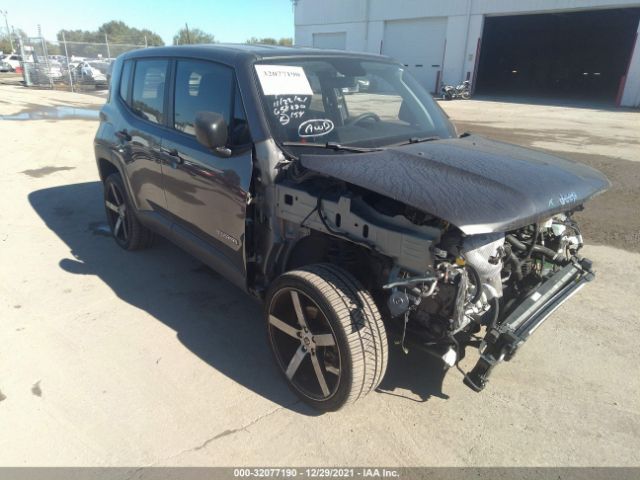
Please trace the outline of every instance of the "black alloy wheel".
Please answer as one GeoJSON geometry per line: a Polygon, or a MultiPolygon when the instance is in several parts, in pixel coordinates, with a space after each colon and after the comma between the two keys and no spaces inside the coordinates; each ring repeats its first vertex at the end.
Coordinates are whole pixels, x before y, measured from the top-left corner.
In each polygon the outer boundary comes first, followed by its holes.
{"type": "Polygon", "coordinates": [[[292,386],[302,395],[314,400],[325,401],[335,394],[339,383],[341,366],[340,353],[335,334],[326,316],[312,299],[302,291],[291,288],[283,288],[273,297],[268,320],[270,338],[279,364],[292,386]]]}
{"type": "Polygon", "coordinates": [[[128,197],[121,177],[119,173],[115,173],[108,176],[104,184],[104,202],[107,219],[111,233],[117,244],[125,250],[136,250],[149,247],[153,241],[153,233],[141,224],[136,216],[135,212],[128,197]]]}
{"type": "Polygon", "coordinates": [[[329,264],[315,264],[285,273],[276,279],[269,292],[265,305],[269,341],[277,363],[292,390],[305,402],[322,411],[336,410],[363,397],[378,386],[386,370],[388,351],[386,332],[379,312],[371,296],[352,275],[337,266],[329,264]]]}

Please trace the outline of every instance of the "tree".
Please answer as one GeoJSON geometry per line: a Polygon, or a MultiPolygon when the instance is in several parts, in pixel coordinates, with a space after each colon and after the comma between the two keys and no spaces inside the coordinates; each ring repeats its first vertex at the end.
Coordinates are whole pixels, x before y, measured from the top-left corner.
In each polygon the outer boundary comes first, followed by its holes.
{"type": "Polygon", "coordinates": [[[292,46],[293,42],[292,38],[281,38],[278,40],[270,37],[260,38],[252,37],[244,43],[251,44],[276,45],[285,46],[292,46]]]}
{"type": "Polygon", "coordinates": [[[117,43],[124,43],[145,44],[145,38],[146,40],[146,44],[152,46],[160,46],[164,45],[162,38],[157,34],[147,29],[137,30],[139,29],[128,27],[123,21],[110,21],[99,27],[98,32],[104,36],[106,34],[110,42],[117,43]]]}
{"type": "MultiPolygon", "coordinates": [[[[0,36],[0,52],[7,53],[11,53],[12,51],[11,46],[11,42],[8,36],[7,35],[4,35],[0,36]]],[[[14,46],[13,44],[14,49],[17,49],[17,46],[14,40],[14,46]]]]}
{"type": "Polygon", "coordinates": [[[11,51],[11,42],[10,42],[8,37],[7,36],[4,36],[0,37],[0,52],[6,53],[10,53],[11,51]]]}
{"type": "Polygon", "coordinates": [[[22,29],[18,28],[12,30],[11,36],[11,40],[10,39],[5,29],[2,29],[2,33],[0,33],[0,50],[4,53],[11,53],[11,41],[12,39],[14,50],[19,51],[19,42],[18,38],[22,38],[24,42],[27,37],[26,33],[22,29]]]}
{"type": "Polygon", "coordinates": [[[97,31],[73,30],[60,30],[57,35],[57,40],[62,41],[63,37],[63,33],[66,40],[70,42],[105,43],[105,34],[109,43],[120,44],[146,45],[153,46],[160,46],[164,45],[162,38],[157,34],[147,29],[138,29],[127,25],[121,21],[112,20],[100,26],[97,31]]]}
{"type": "Polygon", "coordinates": [[[215,43],[215,36],[197,28],[189,28],[188,29],[186,25],[183,29],[182,27],[173,38],[173,45],[194,44],[215,43]]]}

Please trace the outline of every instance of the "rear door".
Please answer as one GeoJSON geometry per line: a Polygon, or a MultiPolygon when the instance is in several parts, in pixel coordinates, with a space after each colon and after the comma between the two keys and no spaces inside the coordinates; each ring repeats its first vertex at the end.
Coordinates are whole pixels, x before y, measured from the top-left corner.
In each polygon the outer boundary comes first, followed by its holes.
{"type": "Polygon", "coordinates": [[[170,102],[170,129],[164,136],[162,148],[164,155],[164,185],[168,211],[182,234],[190,244],[190,249],[213,267],[232,279],[245,276],[245,259],[244,252],[246,208],[252,172],[252,147],[243,105],[233,69],[225,65],[212,62],[192,59],[175,59],[173,67],[172,103],[170,102]],[[199,143],[195,137],[194,122],[197,111],[209,111],[221,114],[229,127],[229,137],[228,146],[232,152],[231,156],[226,158],[217,155],[199,143]]]}
{"type": "Polygon", "coordinates": [[[126,179],[129,183],[129,189],[138,210],[142,212],[164,213],[166,204],[163,187],[160,151],[162,134],[166,131],[164,124],[166,117],[165,97],[168,89],[167,76],[169,63],[167,59],[152,58],[126,62],[123,68],[122,82],[130,81],[128,85],[121,84],[120,93],[128,107],[120,124],[116,126],[116,142],[119,146],[115,153],[122,156],[122,163],[126,171],[126,179]],[[134,70],[131,77],[130,70],[134,70]]]}

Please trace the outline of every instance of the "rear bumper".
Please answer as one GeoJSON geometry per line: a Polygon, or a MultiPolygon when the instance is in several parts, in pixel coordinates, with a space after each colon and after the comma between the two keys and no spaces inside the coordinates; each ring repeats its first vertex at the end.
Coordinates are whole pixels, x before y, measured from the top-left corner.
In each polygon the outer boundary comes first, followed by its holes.
{"type": "Polygon", "coordinates": [[[557,308],[586,284],[594,278],[594,274],[591,269],[591,262],[585,258],[573,262],[565,266],[537,288],[505,319],[497,326],[488,331],[480,347],[480,358],[474,368],[465,375],[464,383],[475,391],[479,392],[485,387],[492,370],[499,362],[510,360],[518,349],[557,308]]]}

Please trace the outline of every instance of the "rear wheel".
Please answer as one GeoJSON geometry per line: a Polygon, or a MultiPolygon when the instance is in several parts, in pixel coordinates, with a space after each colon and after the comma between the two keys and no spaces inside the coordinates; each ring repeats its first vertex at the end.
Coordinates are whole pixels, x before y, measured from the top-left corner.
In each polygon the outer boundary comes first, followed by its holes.
{"type": "Polygon", "coordinates": [[[307,403],[320,410],[327,411],[336,410],[363,397],[378,386],[385,372],[388,358],[388,347],[385,329],[379,312],[369,293],[347,272],[335,266],[327,264],[316,264],[283,274],[274,283],[267,298],[266,309],[269,341],[277,363],[294,392],[307,403]]]}
{"type": "Polygon", "coordinates": [[[106,178],[104,185],[104,198],[106,214],[109,226],[113,237],[118,245],[126,250],[135,250],[147,248],[152,244],[153,238],[153,233],[141,224],[138,220],[132,207],[121,177],[119,173],[113,173],[106,178]]]}

